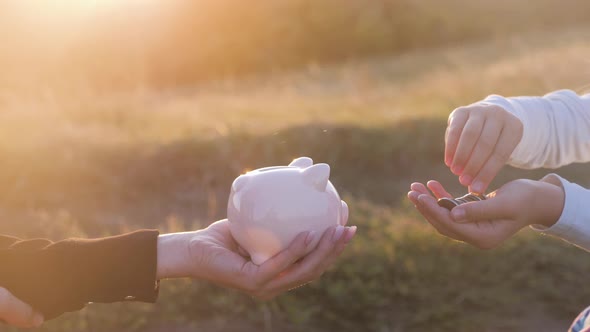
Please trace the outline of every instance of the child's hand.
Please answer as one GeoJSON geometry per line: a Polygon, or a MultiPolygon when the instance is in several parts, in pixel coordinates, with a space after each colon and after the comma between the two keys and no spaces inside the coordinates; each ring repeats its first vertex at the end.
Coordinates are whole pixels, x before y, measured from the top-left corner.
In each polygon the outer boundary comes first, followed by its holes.
{"type": "Polygon", "coordinates": [[[445,164],[450,167],[452,172],[460,177],[461,184],[469,187],[469,192],[483,193],[497,174],[506,163],[523,136],[523,126],[521,121],[514,115],[500,107],[493,105],[474,104],[470,106],[457,108],[450,114],[445,137],[445,164]]]}
{"type": "Polygon", "coordinates": [[[254,264],[239,247],[231,235],[228,220],[222,220],[212,224],[205,229],[194,232],[167,234],[159,237],[158,244],[158,279],[169,277],[189,277],[207,280],[221,286],[236,289],[263,300],[270,299],[284,292],[317,279],[334,263],[354,236],[356,231],[356,227],[335,226],[316,236],[321,236],[320,241],[312,251],[305,255],[314,235],[308,232],[301,233],[295,238],[289,247],[268,260],[259,266],[254,264]]]}
{"type": "MultiPolygon", "coordinates": [[[[428,221],[443,235],[469,243],[479,248],[486,249],[494,248],[524,227],[533,224],[539,224],[549,227],[559,219],[564,203],[564,193],[560,186],[545,179],[540,181],[524,180],[512,181],[489,195],[487,200],[467,203],[459,206],[450,211],[438,205],[435,199],[424,185],[419,183],[413,183],[408,196],[428,221]]],[[[427,186],[434,194],[436,198],[451,197],[437,181],[430,181],[427,186]]]]}

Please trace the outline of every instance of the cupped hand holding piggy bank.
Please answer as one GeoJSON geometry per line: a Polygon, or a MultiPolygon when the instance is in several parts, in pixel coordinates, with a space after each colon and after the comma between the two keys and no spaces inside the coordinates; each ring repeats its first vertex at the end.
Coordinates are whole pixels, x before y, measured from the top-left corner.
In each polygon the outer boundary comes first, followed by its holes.
{"type": "MultiPolygon", "coordinates": [[[[239,245],[246,250],[255,264],[260,265],[287,247],[299,233],[309,231],[317,233],[314,242],[319,241],[320,235],[331,226],[346,224],[348,217],[348,208],[345,202],[341,200],[336,190],[329,180],[330,166],[322,163],[314,165],[312,159],[305,157],[300,157],[287,166],[277,166],[258,169],[240,176],[233,182],[228,204],[228,217],[232,235],[239,245]]],[[[312,242],[310,248],[316,247],[312,242]]]]}

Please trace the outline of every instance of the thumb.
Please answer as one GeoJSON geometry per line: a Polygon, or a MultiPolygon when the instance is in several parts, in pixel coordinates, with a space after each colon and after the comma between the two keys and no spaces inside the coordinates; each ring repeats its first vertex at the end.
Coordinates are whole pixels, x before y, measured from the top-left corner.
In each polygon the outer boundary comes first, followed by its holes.
{"type": "Polygon", "coordinates": [[[452,209],[451,214],[452,217],[455,222],[462,223],[475,222],[485,220],[497,219],[502,217],[502,210],[500,206],[493,200],[486,200],[474,202],[469,202],[458,206],[452,209]]]}
{"type": "Polygon", "coordinates": [[[9,325],[21,328],[25,328],[38,327],[43,323],[44,319],[42,315],[34,311],[33,308],[16,298],[14,295],[4,288],[0,288],[0,320],[4,321],[9,325]]]}

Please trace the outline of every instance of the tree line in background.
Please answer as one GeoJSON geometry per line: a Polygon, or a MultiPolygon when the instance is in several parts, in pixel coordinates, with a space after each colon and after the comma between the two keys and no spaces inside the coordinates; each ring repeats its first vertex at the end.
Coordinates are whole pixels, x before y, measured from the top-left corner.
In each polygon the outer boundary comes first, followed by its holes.
{"type": "Polygon", "coordinates": [[[85,84],[93,89],[145,86],[152,87],[172,87],[192,84],[212,79],[229,78],[260,71],[276,71],[310,64],[349,60],[360,57],[434,47],[484,38],[502,38],[519,31],[590,22],[590,2],[575,0],[478,0],[474,1],[464,0],[293,0],[285,1],[263,0],[256,1],[224,0],[177,1],[154,5],[116,6],[75,20],[72,15],[60,20],[61,29],[51,29],[38,19],[20,20],[10,16],[9,6],[0,13],[0,36],[4,42],[0,63],[3,74],[0,80],[0,88],[42,88],[85,84]]]}

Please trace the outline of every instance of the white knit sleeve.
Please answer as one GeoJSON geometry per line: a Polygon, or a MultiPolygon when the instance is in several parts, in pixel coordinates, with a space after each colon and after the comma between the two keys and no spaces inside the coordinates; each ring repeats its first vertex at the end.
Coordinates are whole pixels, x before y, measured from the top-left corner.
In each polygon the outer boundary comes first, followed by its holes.
{"type": "Polygon", "coordinates": [[[548,228],[538,225],[533,225],[532,228],[538,231],[561,238],[590,252],[590,209],[587,208],[590,203],[590,190],[584,188],[574,183],[572,183],[554,174],[550,174],[549,176],[556,178],[561,185],[565,193],[565,204],[561,215],[558,221],[552,226],[548,228]]]}
{"type": "Polygon", "coordinates": [[[523,138],[512,154],[508,163],[513,166],[523,168],[555,168],[576,162],[590,162],[590,94],[581,96],[570,90],[560,90],[541,97],[515,97],[507,98],[493,94],[480,103],[487,104],[493,104],[499,106],[512,113],[522,121],[524,129],[523,138]]]}

